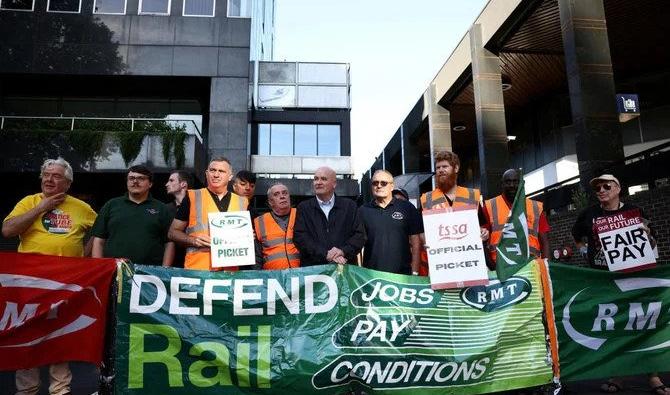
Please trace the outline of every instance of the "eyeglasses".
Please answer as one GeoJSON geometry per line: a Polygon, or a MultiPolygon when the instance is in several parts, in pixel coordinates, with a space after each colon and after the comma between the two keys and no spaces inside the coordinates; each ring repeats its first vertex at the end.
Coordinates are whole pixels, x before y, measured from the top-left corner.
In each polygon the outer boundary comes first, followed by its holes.
{"type": "Polygon", "coordinates": [[[376,181],[372,181],[372,185],[376,187],[378,186],[385,187],[393,182],[385,181],[380,181],[374,180],[376,181]]]}
{"type": "Polygon", "coordinates": [[[139,182],[148,180],[149,177],[147,176],[128,176],[127,179],[130,182],[140,181],[139,182]]]}
{"type": "Polygon", "coordinates": [[[603,184],[594,186],[593,189],[596,192],[600,192],[601,188],[605,190],[605,191],[609,191],[612,189],[612,185],[609,183],[605,183],[603,184]]]}

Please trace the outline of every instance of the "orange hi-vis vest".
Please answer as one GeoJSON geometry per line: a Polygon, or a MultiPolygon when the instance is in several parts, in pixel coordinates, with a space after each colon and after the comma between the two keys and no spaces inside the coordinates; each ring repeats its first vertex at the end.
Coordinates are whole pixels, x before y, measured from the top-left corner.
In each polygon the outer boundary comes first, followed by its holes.
{"type": "Polygon", "coordinates": [[[299,252],[293,241],[293,234],[296,215],[296,209],[292,208],[289,215],[289,221],[285,232],[277,223],[271,213],[266,213],[254,219],[256,237],[262,245],[263,258],[264,262],[263,267],[264,270],[275,270],[300,267],[300,257],[299,252]]]}
{"type": "MultiPolygon", "coordinates": [[[[459,210],[466,209],[477,209],[480,201],[480,190],[457,186],[455,195],[452,206],[450,207],[444,192],[437,188],[430,192],[422,194],[420,200],[422,210],[441,209],[459,210]]],[[[427,252],[422,249],[421,254],[421,261],[419,269],[419,275],[424,276],[428,276],[428,259],[427,252]]]]}
{"type": "MultiPolygon", "coordinates": [[[[202,189],[190,190],[187,191],[190,204],[189,218],[185,233],[190,236],[194,237],[202,235],[209,236],[208,217],[208,213],[213,212],[220,212],[208,189],[203,187],[202,189]]],[[[211,265],[210,247],[197,248],[189,246],[186,250],[184,265],[185,269],[214,271],[223,270],[223,268],[212,268],[211,265]]],[[[243,198],[233,192],[229,192],[231,196],[227,211],[243,211],[247,209],[248,203],[247,199],[243,198]]],[[[225,271],[237,271],[238,267],[226,267],[225,271]]]]}
{"type": "Polygon", "coordinates": [[[477,209],[480,199],[480,190],[457,186],[454,200],[452,206],[450,206],[444,193],[438,188],[430,192],[425,193],[420,197],[421,208],[425,210],[449,208],[454,209],[477,209]]]}
{"type": "MultiPolygon", "coordinates": [[[[491,220],[490,248],[489,253],[494,262],[497,256],[496,248],[501,238],[503,228],[508,219],[508,217],[511,209],[501,194],[494,198],[486,201],[485,206],[490,214],[491,220]]],[[[531,199],[526,199],[526,214],[528,227],[529,247],[529,251],[532,256],[539,257],[541,256],[540,244],[538,235],[540,218],[543,208],[542,203],[531,199]]]]}

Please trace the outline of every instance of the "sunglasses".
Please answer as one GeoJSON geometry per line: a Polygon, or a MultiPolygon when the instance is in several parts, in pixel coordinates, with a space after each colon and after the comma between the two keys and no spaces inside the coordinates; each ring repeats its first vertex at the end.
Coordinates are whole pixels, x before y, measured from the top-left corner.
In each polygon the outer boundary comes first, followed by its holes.
{"type": "Polygon", "coordinates": [[[595,192],[600,192],[601,189],[604,189],[605,191],[609,191],[612,189],[612,185],[609,183],[606,183],[592,187],[595,192]]]}
{"type": "Polygon", "coordinates": [[[376,187],[378,186],[385,187],[390,184],[391,184],[391,182],[385,181],[378,181],[374,180],[376,181],[372,181],[372,185],[376,187]]]}

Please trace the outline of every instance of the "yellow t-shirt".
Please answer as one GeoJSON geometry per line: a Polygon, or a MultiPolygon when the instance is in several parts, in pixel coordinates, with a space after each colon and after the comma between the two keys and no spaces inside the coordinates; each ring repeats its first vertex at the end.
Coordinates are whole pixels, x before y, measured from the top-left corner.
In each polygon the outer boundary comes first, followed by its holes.
{"type": "MultiPolygon", "coordinates": [[[[18,252],[29,253],[35,253],[60,256],[84,256],[83,240],[86,233],[92,226],[97,216],[94,210],[86,203],[67,194],[65,200],[54,209],[39,216],[27,230],[19,235],[20,241],[18,252]]],[[[42,193],[27,196],[18,202],[10,214],[5,218],[3,222],[14,217],[24,214],[38,205],[42,198],[42,193]]]]}

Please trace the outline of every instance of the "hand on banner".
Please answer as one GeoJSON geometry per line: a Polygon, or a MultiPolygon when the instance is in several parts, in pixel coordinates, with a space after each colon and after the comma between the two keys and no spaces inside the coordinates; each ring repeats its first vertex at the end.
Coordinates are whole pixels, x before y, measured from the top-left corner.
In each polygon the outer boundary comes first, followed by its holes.
{"type": "Polygon", "coordinates": [[[480,236],[482,240],[482,241],[486,241],[489,239],[490,233],[488,229],[484,227],[480,227],[480,236]]]}
{"type": "Polygon", "coordinates": [[[640,218],[642,222],[642,224],[640,228],[641,229],[645,232],[650,242],[650,244],[653,249],[656,245],[656,242],[651,233],[651,230],[649,226],[649,220],[645,218],[640,218]]]}
{"type": "Polygon", "coordinates": [[[340,264],[346,264],[347,262],[346,258],[343,256],[339,256],[333,259],[334,264],[335,263],[340,264]]]}
{"type": "Polygon", "coordinates": [[[49,197],[43,197],[37,207],[40,212],[48,212],[52,210],[62,203],[66,199],[66,195],[64,192],[53,195],[49,197]]]}
{"type": "Polygon", "coordinates": [[[210,247],[210,239],[209,235],[199,235],[192,238],[193,240],[193,245],[198,248],[203,247],[210,247]]]}
{"type": "Polygon", "coordinates": [[[344,257],[344,254],[342,250],[336,247],[333,247],[327,252],[326,259],[329,262],[336,262],[335,259],[339,257],[344,257]]]}

